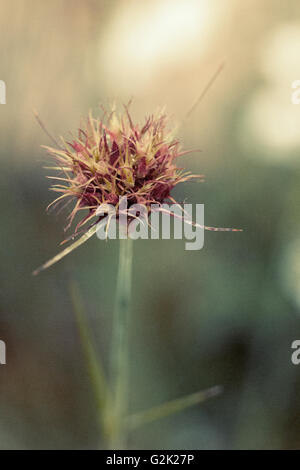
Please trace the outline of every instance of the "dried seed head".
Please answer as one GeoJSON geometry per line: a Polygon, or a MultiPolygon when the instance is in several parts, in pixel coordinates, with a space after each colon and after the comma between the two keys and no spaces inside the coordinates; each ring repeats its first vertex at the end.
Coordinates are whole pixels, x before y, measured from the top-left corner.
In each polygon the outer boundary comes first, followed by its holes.
{"type": "MultiPolygon", "coordinates": [[[[195,178],[202,181],[203,175],[194,175],[177,167],[176,160],[179,156],[189,153],[191,151],[181,151],[179,143],[166,128],[167,118],[163,111],[156,116],[149,116],[142,126],[133,123],[126,105],[124,113],[118,116],[114,109],[107,118],[101,120],[93,117],[91,113],[72,141],[67,143],[62,138],[62,146],[53,139],[56,148],[45,147],[56,161],[56,165],[50,168],[59,172],[58,176],[48,177],[59,181],[50,189],[62,194],[48,206],[56,206],[65,200],[76,203],[69,215],[66,229],[70,227],[76,214],[83,210],[88,210],[88,214],[82,218],[75,228],[74,236],[79,233],[79,228],[92,221],[79,239],[34,271],[33,275],[53,265],[89,239],[96,233],[98,221],[103,217],[96,214],[98,208],[115,206],[117,217],[122,214],[120,201],[126,198],[128,220],[130,220],[130,207],[134,204],[142,204],[150,214],[152,205],[160,205],[164,202],[176,202],[170,195],[171,191],[177,184],[195,178]]],[[[238,229],[209,227],[203,225],[204,229],[214,231],[241,231],[238,229]]],[[[35,113],[37,120],[50,138],[51,136],[46,130],[37,113],[35,113]]]]}
{"type": "MultiPolygon", "coordinates": [[[[106,203],[115,205],[117,210],[120,197],[127,197],[128,207],[136,203],[145,205],[150,213],[152,204],[160,204],[170,199],[170,192],[179,183],[195,178],[200,178],[202,175],[193,175],[177,167],[176,158],[188,152],[180,152],[179,141],[166,129],[167,117],[164,112],[159,112],[157,116],[149,116],[142,126],[133,123],[127,107],[125,107],[124,113],[119,115],[115,110],[103,120],[94,117],[90,114],[83,127],[78,130],[78,135],[70,142],[65,142],[62,138],[62,145],[58,148],[46,147],[49,153],[55,158],[57,165],[52,168],[60,173],[57,177],[49,177],[57,179],[58,183],[52,186],[52,190],[62,194],[50,205],[56,205],[66,199],[75,201],[75,206],[69,215],[67,228],[69,228],[76,214],[83,209],[88,209],[88,214],[82,218],[75,229],[75,233],[85,224],[97,216],[96,211],[99,206],[106,203]]],[[[100,219],[96,218],[95,223],[100,219]]]]}

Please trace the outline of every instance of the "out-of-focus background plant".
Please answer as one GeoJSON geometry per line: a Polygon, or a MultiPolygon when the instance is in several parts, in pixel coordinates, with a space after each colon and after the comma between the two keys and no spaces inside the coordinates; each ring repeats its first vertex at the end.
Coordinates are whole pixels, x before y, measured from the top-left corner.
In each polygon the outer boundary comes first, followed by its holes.
{"type": "Polygon", "coordinates": [[[130,448],[282,448],[300,448],[300,368],[291,364],[291,342],[300,338],[300,269],[299,208],[300,106],[291,104],[291,83],[300,77],[300,10],[299,1],[260,0],[240,0],[79,1],[0,0],[0,79],[7,83],[7,105],[0,105],[2,226],[0,231],[1,261],[0,339],[7,343],[7,365],[0,367],[0,448],[92,448],[101,445],[96,408],[68,289],[70,281],[77,281],[98,352],[107,368],[118,246],[118,241],[102,242],[95,238],[57,265],[34,279],[30,272],[57,252],[66,215],[46,214],[43,209],[52,199],[43,167],[47,160],[39,145],[48,141],[35,122],[32,110],[35,106],[53,133],[66,135],[89,110],[115,99],[125,102],[134,97],[132,112],[139,120],[163,104],[179,123],[222,60],[226,57],[226,68],[188,122],[179,131],[186,148],[201,148],[202,153],[185,156],[184,167],[207,176],[204,184],[188,183],[176,189],[176,199],[205,204],[206,225],[243,227],[244,233],[205,233],[205,247],[199,252],[185,251],[182,240],[135,242],[131,344],[131,409],[137,410],[219,384],[225,387],[222,395],[184,412],[148,425],[131,435],[130,448]]]}

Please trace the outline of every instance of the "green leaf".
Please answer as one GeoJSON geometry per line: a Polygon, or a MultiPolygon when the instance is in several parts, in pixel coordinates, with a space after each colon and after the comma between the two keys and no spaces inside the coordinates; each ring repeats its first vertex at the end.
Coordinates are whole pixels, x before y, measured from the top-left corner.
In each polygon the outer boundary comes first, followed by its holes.
{"type": "Polygon", "coordinates": [[[71,281],[69,285],[69,289],[77,325],[82,345],[88,368],[88,372],[91,380],[99,414],[99,420],[105,435],[110,433],[108,426],[109,423],[107,419],[108,405],[110,395],[108,386],[101,361],[95,349],[91,336],[91,332],[85,318],[85,311],[78,287],[77,283],[75,281],[71,281]]]}
{"type": "Polygon", "coordinates": [[[48,268],[54,264],[59,261],[70,253],[75,249],[84,243],[95,234],[97,229],[97,225],[95,225],[89,229],[85,234],[72,244],[70,245],[61,252],[45,263],[34,271],[33,272],[32,274],[35,275],[39,274],[42,271],[48,268]]]}
{"type": "Polygon", "coordinates": [[[138,413],[132,415],[127,418],[127,424],[130,430],[133,430],[140,426],[160,419],[174,414],[182,411],[188,408],[199,404],[205,401],[210,398],[214,397],[222,393],[222,386],[216,386],[209,389],[191,394],[181,398],[169,401],[160,405],[151,408],[145,411],[138,413]]]}

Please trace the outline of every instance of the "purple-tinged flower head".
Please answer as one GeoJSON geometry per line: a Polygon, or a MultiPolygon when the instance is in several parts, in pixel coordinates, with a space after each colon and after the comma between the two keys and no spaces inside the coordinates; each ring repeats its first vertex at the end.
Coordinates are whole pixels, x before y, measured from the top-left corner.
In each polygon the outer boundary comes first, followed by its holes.
{"type": "MultiPolygon", "coordinates": [[[[85,209],[89,210],[88,214],[83,217],[75,228],[75,234],[85,224],[97,216],[96,212],[98,207],[103,204],[113,204],[118,212],[119,198],[126,197],[129,209],[132,204],[143,204],[150,214],[152,204],[161,204],[166,201],[174,201],[170,194],[173,188],[180,183],[195,178],[201,178],[201,175],[194,175],[187,172],[177,166],[177,158],[189,152],[180,150],[179,142],[167,128],[167,115],[163,112],[159,112],[157,116],[148,116],[142,125],[133,123],[127,107],[125,107],[124,113],[119,115],[115,110],[103,120],[95,118],[90,114],[83,127],[78,130],[78,135],[69,142],[62,141],[62,145],[57,148],[45,147],[56,161],[56,166],[51,168],[58,171],[59,175],[51,178],[57,179],[58,183],[52,186],[52,190],[61,194],[51,205],[56,205],[65,200],[74,201],[75,205],[68,217],[68,224],[66,228],[70,227],[76,214],[85,209]]],[[[99,222],[99,216],[94,222],[99,222]]]]}
{"type": "MultiPolygon", "coordinates": [[[[91,113],[79,130],[76,137],[67,142],[63,138],[61,144],[57,143],[48,132],[36,112],[36,117],[41,126],[54,141],[56,148],[45,147],[57,163],[51,169],[59,172],[58,176],[48,176],[59,181],[50,188],[61,195],[49,205],[54,207],[62,203],[66,206],[73,202],[74,206],[68,217],[67,229],[71,226],[75,216],[85,209],[85,213],[75,228],[74,234],[66,240],[72,239],[80,233],[85,232],[80,238],[33,272],[34,275],[53,265],[85,242],[96,233],[99,221],[103,219],[103,208],[107,207],[108,214],[112,205],[117,218],[125,215],[121,202],[126,198],[126,223],[136,217],[130,211],[132,205],[137,204],[145,208],[148,216],[152,210],[165,211],[161,205],[165,202],[177,203],[171,196],[172,189],[178,184],[195,178],[202,181],[203,175],[195,175],[185,171],[177,166],[177,158],[191,151],[181,151],[179,142],[167,128],[167,115],[161,111],[155,116],[148,116],[142,125],[133,123],[126,105],[123,114],[118,114],[114,109],[108,116],[105,112],[103,119],[94,118],[91,113]]],[[[241,231],[237,229],[200,226],[188,220],[189,224],[211,231],[241,231]]],[[[168,210],[169,215],[175,215],[168,210]]]]}

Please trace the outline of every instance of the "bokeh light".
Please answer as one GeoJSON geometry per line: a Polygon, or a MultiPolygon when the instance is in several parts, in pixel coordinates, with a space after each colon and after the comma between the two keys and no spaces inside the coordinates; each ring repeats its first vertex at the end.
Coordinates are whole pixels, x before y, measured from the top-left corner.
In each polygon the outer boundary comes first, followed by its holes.
{"type": "Polygon", "coordinates": [[[106,28],[104,40],[101,36],[100,47],[100,69],[105,70],[106,80],[112,90],[117,87],[119,92],[123,90],[130,93],[138,93],[140,89],[151,86],[152,81],[167,68],[178,65],[183,69],[190,61],[199,59],[207,47],[213,29],[217,27],[216,16],[220,15],[220,7],[208,0],[162,0],[144,3],[137,1],[127,3],[117,10],[116,14],[106,28]]]}
{"type": "Polygon", "coordinates": [[[294,22],[282,25],[265,36],[259,56],[259,61],[262,83],[253,94],[246,106],[244,120],[244,133],[241,135],[244,147],[250,144],[262,148],[261,156],[270,163],[291,164],[298,164],[299,160],[297,154],[300,143],[300,107],[292,103],[293,84],[300,76],[299,52],[300,48],[300,33],[299,24],[294,22]]]}

